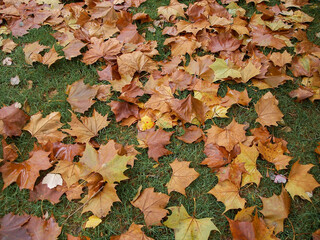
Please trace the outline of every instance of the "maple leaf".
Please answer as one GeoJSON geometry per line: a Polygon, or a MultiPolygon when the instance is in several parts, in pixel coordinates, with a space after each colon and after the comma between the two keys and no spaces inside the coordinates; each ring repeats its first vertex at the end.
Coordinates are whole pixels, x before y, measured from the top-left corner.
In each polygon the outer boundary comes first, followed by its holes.
{"type": "Polygon", "coordinates": [[[244,166],[244,163],[238,163],[234,161],[232,162],[228,166],[219,168],[219,170],[216,174],[219,180],[219,182],[224,182],[222,181],[228,180],[235,184],[236,186],[240,187],[242,174],[247,172],[244,166]]]}
{"type": "Polygon", "coordinates": [[[228,218],[227,219],[229,223],[231,232],[234,240],[244,240],[242,239],[251,240],[279,240],[273,234],[273,228],[269,229],[264,222],[262,218],[259,218],[257,214],[254,217],[252,222],[244,221],[235,221],[228,218]]]}
{"type": "Polygon", "coordinates": [[[144,42],[146,40],[138,33],[137,28],[138,27],[134,24],[130,24],[124,28],[119,32],[121,33],[117,36],[117,40],[118,40],[122,43],[140,44],[144,42]]]}
{"type": "Polygon", "coordinates": [[[265,198],[261,197],[261,199],[263,203],[263,208],[260,212],[264,215],[264,219],[268,227],[275,227],[274,232],[275,230],[275,235],[276,234],[283,231],[283,222],[288,216],[290,212],[290,208],[291,202],[290,196],[284,188],[282,188],[282,193],[278,196],[274,194],[273,196],[269,198],[265,198]]]}
{"type": "Polygon", "coordinates": [[[242,175],[242,182],[241,186],[243,186],[249,183],[256,183],[258,187],[260,183],[260,180],[262,176],[258,170],[257,171],[256,161],[259,155],[259,153],[255,145],[251,147],[246,146],[240,143],[240,146],[241,152],[234,161],[237,163],[244,163],[244,166],[247,172],[242,175]]]}
{"type": "Polygon", "coordinates": [[[30,191],[30,201],[35,201],[42,200],[40,201],[46,200],[50,201],[52,204],[56,204],[60,202],[60,198],[64,193],[64,191],[57,191],[57,189],[55,188],[51,189],[45,184],[39,183],[41,184],[39,184],[35,186],[33,191],[30,191]]]}
{"type": "Polygon", "coordinates": [[[292,157],[283,154],[284,152],[284,150],[281,142],[272,144],[273,143],[268,142],[263,144],[260,142],[258,144],[258,149],[263,158],[264,159],[274,164],[277,170],[286,169],[286,167],[292,159],[292,157]]]}
{"type": "Polygon", "coordinates": [[[228,180],[222,182],[218,182],[218,184],[207,193],[209,193],[213,195],[218,199],[216,200],[223,202],[226,208],[225,209],[224,213],[229,210],[231,209],[235,209],[244,208],[244,206],[246,202],[246,200],[240,197],[239,192],[239,187],[235,185],[235,184],[228,180]]]}
{"type": "Polygon", "coordinates": [[[6,39],[1,42],[2,46],[2,51],[7,53],[11,53],[18,44],[16,44],[13,40],[9,39],[6,39]]]}
{"type": "Polygon", "coordinates": [[[171,54],[174,58],[174,56],[179,56],[183,55],[187,53],[190,55],[198,48],[201,47],[201,43],[197,41],[197,40],[192,34],[191,38],[190,36],[180,36],[169,38],[168,38],[164,41],[164,45],[170,45],[171,47],[171,54]]]}
{"type": "Polygon", "coordinates": [[[70,103],[72,110],[78,112],[83,113],[89,109],[94,103],[96,101],[92,100],[97,94],[98,88],[87,84],[84,84],[83,79],[82,79],[75,82],[71,85],[68,85],[66,90],[66,94],[68,95],[67,101],[70,103]]]}
{"type": "Polygon", "coordinates": [[[58,60],[64,57],[62,56],[58,56],[58,54],[55,49],[53,45],[49,52],[45,53],[44,56],[39,55],[39,58],[36,60],[46,65],[48,65],[48,67],[49,67],[58,60]]]}
{"type": "Polygon", "coordinates": [[[222,79],[230,77],[235,78],[240,78],[241,76],[241,75],[240,71],[232,68],[228,66],[228,64],[224,59],[216,58],[215,62],[209,66],[214,72],[214,74],[215,76],[213,81],[222,80],[222,79]]]}
{"type": "Polygon", "coordinates": [[[70,59],[78,56],[81,55],[80,49],[81,49],[87,45],[81,41],[77,39],[73,39],[67,46],[62,49],[62,51],[64,52],[65,58],[68,60],[72,60],[70,59]]]}
{"type": "Polygon", "coordinates": [[[118,68],[120,75],[123,76],[128,75],[132,77],[136,71],[141,72],[143,71],[150,72],[151,72],[157,69],[156,63],[150,58],[144,54],[140,51],[136,51],[132,53],[123,54],[119,57],[117,58],[118,68]]]}
{"type": "Polygon", "coordinates": [[[295,90],[292,90],[289,94],[290,97],[293,98],[297,98],[296,100],[299,102],[305,99],[312,97],[315,93],[312,89],[304,86],[299,86],[299,88],[295,90]]]}
{"type": "Polygon", "coordinates": [[[108,183],[103,187],[103,190],[97,193],[97,194],[90,198],[89,199],[87,195],[85,198],[83,198],[81,202],[86,204],[83,209],[82,213],[90,211],[96,216],[100,218],[104,217],[109,213],[114,202],[120,202],[120,200],[117,195],[116,193],[115,186],[117,185],[108,183]]]}
{"type": "Polygon", "coordinates": [[[5,161],[9,161],[11,162],[17,159],[18,155],[17,151],[17,147],[12,143],[13,144],[7,144],[7,143],[4,138],[1,142],[2,144],[3,159],[1,159],[0,158],[0,163],[2,160],[5,161]]]}
{"type": "Polygon", "coordinates": [[[223,147],[210,143],[205,145],[204,153],[207,155],[207,158],[202,161],[201,164],[202,165],[206,165],[210,168],[212,169],[219,168],[231,162],[231,154],[223,147]]]}
{"type": "Polygon", "coordinates": [[[7,162],[2,166],[0,168],[0,172],[2,172],[2,176],[4,183],[3,190],[11,184],[11,183],[16,182],[20,189],[26,189],[33,190],[35,182],[40,175],[39,172],[41,170],[46,170],[52,166],[49,161],[49,156],[48,158],[49,153],[41,150],[33,152],[33,156],[27,160],[21,163],[11,162],[7,162]]]}
{"type": "Polygon", "coordinates": [[[286,64],[291,63],[292,59],[292,57],[286,50],[282,53],[278,52],[273,52],[270,57],[270,59],[274,64],[276,66],[282,67],[286,64]]]}
{"type": "Polygon", "coordinates": [[[63,125],[60,121],[61,116],[60,112],[52,112],[44,118],[42,118],[42,114],[40,113],[31,116],[30,122],[22,129],[26,130],[31,133],[31,135],[37,139],[39,143],[44,144],[46,144],[48,141],[53,142],[61,141],[66,135],[57,129],[59,128],[63,126],[63,125]]]}
{"type": "Polygon", "coordinates": [[[191,59],[188,66],[186,67],[185,68],[186,71],[191,74],[195,74],[207,81],[212,81],[214,78],[214,71],[209,67],[213,62],[213,58],[212,56],[204,55],[206,56],[198,57],[194,60],[195,59],[191,59]]]}
{"type": "Polygon", "coordinates": [[[67,160],[60,160],[53,171],[50,173],[59,173],[62,177],[64,181],[67,185],[69,187],[80,180],[80,173],[82,173],[82,164],[77,162],[71,162],[67,160]]]}
{"type": "Polygon", "coordinates": [[[258,115],[258,117],[256,121],[260,123],[263,126],[269,126],[273,125],[278,126],[277,121],[281,121],[283,116],[284,116],[278,107],[278,100],[273,96],[271,92],[269,92],[265,94],[265,95],[261,97],[255,105],[255,109],[258,115]]]}
{"type": "Polygon", "coordinates": [[[210,39],[208,47],[207,46],[208,50],[214,53],[222,51],[233,51],[237,50],[240,46],[242,42],[234,37],[232,35],[230,32],[224,32],[209,37],[210,39]]]}
{"type": "Polygon", "coordinates": [[[260,72],[261,66],[257,67],[250,61],[249,62],[245,67],[241,69],[240,74],[241,72],[241,76],[242,82],[246,83],[248,81],[252,78],[260,74],[260,72]]]}
{"type": "Polygon", "coordinates": [[[28,232],[32,238],[32,240],[40,240],[44,239],[53,240],[57,239],[61,232],[62,227],[61,229],[58,224],[53,217],[51,217],[47,220],[33,216],[32,215],[26,227],[28,232]]]}
{"type": "Polygon", "coordinates": [[[180,3],[176,0],[170,0],[170,4],[167,6],[163,6],[158,8],[158,15],[163,15],[167,21],[169,21],[171,16],[176,16],[176,17],[180,16],[181,17],[185,17],[184,12],[184,8],[187,8],[187,5],[180,3]]]}
{"type": "Polygon", "coordinates": [[[105,127],[108,126],[109,122],[107,119],[108,116],[103,116],[94,110],[93,111],[92,117],[81,117],[79,121],[77,117],[73,112],[72,115],[72,119],[70,123],[71,129],[64,129],[63,131],[67,132],[68,133],[72,136],[76,136],[77,137],[76,142],[85,143],[89,141],[92,137],[97,136],[98,132],[99,131],[105,127]]]}
{"type": "Polygon", "coordinates": [[[173,171],[170,181],[166,184],[168,191],[169,195],[172,191],[176,191],[186,196],[185,189],[187,187],[197,178],[199,177],[199,173],[194,170],[193,168],[189,168],[190,162],[183,161],[179,162],[176,158],[175,161],[170,164],[171,167],[173,171]]]}
{"type": "Polygon", "coordinates": [[[9,213],[0,219],[1,228],[0,229],[0,237],[1,239],[5,239],[20,240],[18,239],[30,240],[32,239],[27,230],[24,226],[29,220],[30,218],[31,217],[26,215],[22,216],[14,215],[11,213],[9,213]]]}
{"type": "Polygon", "coordinates": [[[132,223],[129,228],[128,231],[118,236],[113,236],[109,239],[112,240],[154,240],[153,238],[147,237],[141,229],[144,226],[142,225],[138,225],[134,223],[132,223]]]}
{"type": "Polygon", "coordinates": [[[166,149],[164,146],[170,143],[170,138],[173,133],[174,132],[167,132],[162,129],[158,129],[156,130],[153,128],[143,132],[139,131],[138,134],[138,142],[139,140],[144,143],[143,147],[148,147],[148,157],[153,159],[158,162],[159,157],[171,154],[172,152],[166,149]]]}
{"type": "Polygon", "coordinates": [[[41,56],[39,53],[45,49],[50,48],[46,46],[44,46],[39,44],[39,41],[37,41],[35,42],[30,44],[26,44],[23,50],[25,54],[25,59],[26,63],[32,65],[33,62],[38,61],[41,56]]]}
{"type": "Polygon", "coordinates": [[[126,166],[128,162],[133,156],[121,156],[117,154],[117,150],[114,147],[114,143],[115,142],[111,141],[107,144],[101,146],[98,152],[89,144],[87,142],[86,148],[79,162],[82,163],[86,166],[92,171],[95,172],[100,173],[103,178],[103,180],[109,183],[120,182],[129,178],[122,173],[128,168],[126,166]]]}
{"type": "Polygon", "coordinates": [[[168,202],[170,198],[168,195],[161,193],[154,192],[154,188],[145,188],[142,193],[135,197],[132,202],[131,202],[133,206],[138,208],[143,212],[146,225],[148,226],[155,225],[161,225],[161,219],[162,219],[167,215],[168,211],[168,210],[164,209],[168,202]]]}
{"type": "Polygon", "coordinates": [[[211,218],[207,218],[197,219],[194,216],[192,217],[188,214],[184,206],[182,205],[179,207],[176,206],[168,208],[173,212],[164,223],[164,225],[170,228],[174,229],[175,235],[175,239],[178,240],[192,239],[195,240],[205,240],[209,238],[210,232],[214,230],[219,231],[215,224],[211,220],[211,218]]]}
{"type": "Polygon", "coordinates": [[[16,104],[15,103],[9,106],[5,106],[0,109],[0,124],[2,123],[3,124],[2,129],[2,131],[0,127],[0,133],[4,135],[4,137],[9,136],[9,137],[14,136],[20,136],[22,132],[21,130],[26,123],[29,119],[30,117],[26,114],[22,110],[18,108],[16,104]]]}
{"type": "Polygon", "coordinates": [[[64,144],[60,142],[55,142],[57,143],[53,143],[53,147],[52,151],[55,158],[59,160],[64,160],[72,162],[75,156],[82,156],[83,152],[85,149],[85,145],[83,144],[64,144]]]}
{"type": "Polygon", "coordinates": [[[246,140],[245,130],[244,129],[245,125],[239,124],[233,119],[231,123],[226,127],[223,129],[216,126],[213,126],[208,130],[207,135],[208,133],[208,138],[206,144],[212,143],[221,146],[225,147],[227,151],[231,151],[235,145],[242,142],[246,140]]]}
{"type": "Polygon", "coordinates": [[[236,90],[231,90],[233,89],[228,88],[228,91],[226,95],[221,100],[221,106],[228,107],[232,106],[234,104],[240,104],[246,106],[248,106],[251,100],[252,99],[248,97],[248,93],[246,89],[244,91],[240,92],[236,90]]]}
{"type": "Polygon", "coordinates": [[[204,135],[203,131],[198,127],[193,125],[188,128],[184,129],[185,133],[181,136],[176,138],[187,143],[192,143],[196,141],[201,140],[204,135]]]}
{"type": "Polygon", "coordinates": [[[109,104],[111,108],[111,109],[115,115],[117,123],[118,122],[119,122],[130,117],[131,116],[133,116],[138,119],[139,117],[139,108],[135,105],[131,104],[127,102],[111,101],[109,104]]]}
{"type": "Polygon", "coordinates": [[[289,192],[292,198],[293,198],[297,195],[304,199],[305,199],[311,202],[311,200],[308,194],[312,193],[315,187],[316,188],[320,186],[320,184],[316,181],[312,175],[307,172],[315,165],[309,164],[305,165],[301,165],[298,161],[293,164],[293,165],[291,169],[285,189],[289,192]]]}
{"type": "Polygon", "coordinates": [[[200,30],[204,29],[209,28],[210,24],[207,20],[198,21],[193,23],[182,20],[180,20],[180,21],[176,23],[177,30],[177,34],[178,33],[184,32],[191,33],[194,35],[196,35],[200,30]]]}

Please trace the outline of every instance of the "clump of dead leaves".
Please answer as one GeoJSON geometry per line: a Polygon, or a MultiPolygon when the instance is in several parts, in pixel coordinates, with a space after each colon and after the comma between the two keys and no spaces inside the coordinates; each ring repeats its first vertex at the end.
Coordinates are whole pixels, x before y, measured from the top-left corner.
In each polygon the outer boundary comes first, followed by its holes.
{"type": "MultiPolygon", "coordinates": [[[[73,110],[68,128],[63,128],[58,111],[45,116],[40,112],[30,116],[23,111],[17,103],[0,108],[0,131],[2,135],[3,163],[0,168],[5,188],[14,182],[22,189],[30,189],[30,201],[47,200],[56,205],[64,193],[70,201],[80,199],[83,204],[82,212],[93,212],[85,227],[96,227],[111,210],[113,203],[121,201],[115,187],[123,181],[128,180],[125,171],[134,165],[138,152],[135,147],[148,148],[148,156],[158,163],[161,156],[173,154],[165,147],[170,143],[173,132],[167,131],[180,124],[184,129],[184,134],[177,138],[187,143],[205,141],[204,153],[208,156],[200,163],[209,167],[218,177],[219,181],[209,192],[225,205],[225,212],[231,209],[240,209],[234,220],[227,218],[234,239],[278,239],[274,236],[283,230],[283,223],[290,213],[291,199],[296,196],[311,201],[312,192],[319,185],[309,172],[313,164],[301,165],[298,160],[292,165],[287,181],[280,194],[269,198],[261,197],[263,207],[260,212],[264,217],[260,219],[254,206],[246,206],[247,202],[240,194],[240,189],[250,183],[259,187],[262,176],[257,167],[257,158],[273,163],[276,171],[287,169],[292,158],[287,148],[287,142],[270,134],[267,127],[277,126],[284,116],[279,107],[277,98],[269,91],[253,104],[247,90],[239,91],[229,88],[223,98],[218,93],[221,81],[231,81],[256,87],[261,90],[274,88],[294,78],[286,74],[290,69],[294,77],[302,77],[301,86],[289,94],[299,101],[308,98],[313,101],[320,98],[319,62],[320,48],[309,41],[304,30],[313,19],[299,9],[309,1],[281,1],[280,5],[268,6],[267,1],[251,0],[260,13],[254,13],[251,18],[246,17],[246,11],[237,4],[238,0],[222,0],[223,6],[216,1],[201,0],[187,6],[175,0],[171,0],[169,5],[158,8],[159,21],[153,25],[161,28],[166,21],[172,25],[163,29],[163,34],[168,37],[163,44],[170,46],[171,54],[165,61],[155,62],[152,57],[158,54],[156,41],[148,41],[137,30],[136,22],[152,22],[151,18],[145,13],[130,14],[128,7],[137,7],[146,0],[86,1],[63,5],[57,0],[32,0],[16,1],[4,0],[0,8],[2,24],[0,29],[1,33],[21,37],[31,29],[49,24],[56,32],[52,34],[62,48],[62,52],[57,52],[54,46],[48,47],[37,42],[25,44],[23,48],[26,63],[32,65],[35,61],[50,66],[63,58],[69,60],[82,55],[82,62],[88,65],[101,61],[104,66],[97,70],[101,84],[91,86],[81,79],[66,87],[67,100],[73,110]],[[78,117],[74,112],[83,114],[89,110],[96,101],[106,101],[116,92],[120,93],[118,99],[108,103],[118,123],[127,127],[137,122],[139,146],[123,145],[110,140],[100,146],[94,139],[101,130],[108,127],[110,120],[94,109],[91,116],[78,117]],[[204,122],[214,118],[228,118],[228,109],[235,104],[247,107],[254,105],[259,127],[248,130],[249,124],[242,124],[233,119],[227,126],[221,127],[213,125],[205,131],[204,122]],[[27,131],[38,140],[26,161],[16,162],[19,150],[14,144],[7,144],[6,138],[19,137],[23,131],[27,131]],[[273,48],[272,54],[264,55],[260,47],[273,48]],[[186,98],[180,100],[178,93],[185,90],[189,92],[186,98]],[[74,144],[66,144],[62,141],[68,136],[74,139],[74,144]],[[208,53],[200,57],[195,54],[199,48],[208,53]],[[40,176],[40,171],[52,169],[46,176],[40,176]],[[294,53],[289,53],[285,47],[294,47],[294,53]],[[188,65],[184,54],[189,54],[191,58],[188,65]],[[147,101],[140,100],[143,95],[149,96],[147,101]],[[35,186],[38,178],[43,180],[35,186]],[[89,190],[83,197],[85,187],[89,190]],[[293,38],[297,39],[296,43],[290,42],[293,38]]],[[[172,175],[167,185],[168,194],[157,192],[153,188],[139,189],[131,204],[143,213],[146,226],[163,225],[174,230],[176,239],[207,239],[212,230],[219,231],[210,218],[198,219],[188,213],[183,205],[168,208],[172,214],[166,209],[172,190],[187,196],[186,188],[200,176],[187,161],[176,159],[171,163],[172,175]]],[[[45,219],[29,216],[17,216],[10,213],[2,218],[0,236],[12,236],[27,239],[36,239],[34,231],[55,240],[62,230],[52,217],[45,219]]],[[[141,229],[143,225],[132,223],[128,231],[110,239],[149,239],[141,229]]],[[[18,45],[9,39],[1,39],[2,52],[11,52],[18,45]]],[[[67,239],[81,239],[70,235],[67,239]]]]}

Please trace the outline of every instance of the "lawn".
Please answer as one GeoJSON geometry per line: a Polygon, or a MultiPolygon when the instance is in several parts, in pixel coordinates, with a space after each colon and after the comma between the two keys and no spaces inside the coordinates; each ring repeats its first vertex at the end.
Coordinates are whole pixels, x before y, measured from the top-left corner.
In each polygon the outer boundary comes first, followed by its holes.
{"type": "MultiPolygon", "coordinates": [[[[103,58],[91,64],[85,64],[81,55],[68,60],[64,58],[57,60],[50,67],[37,61],[30,65],[26,63],[24,47],[28,44],[38,41],[42,45],[54,47],[59,55],[64,56],[63,47],[52,35],[56,32],[49,24],[33,29],[23,36],[17,38],[10,33],[1,35],[5,39],[12,39],[18,46],[10,53],[0,52],[0,60],[11,57],[13,64],[8,66],[0,65],[0,107],[8,106],[16,102],[20,103],[24,112],[31,117],[41,111],[43,118],[53,112],[61,113],[62,130],[70,128],[71,112],[75,112],[78,117],[91,117],[94,110],[108,118],[109,124],[98,132],[91,140],[95,147],[103,145],[112,140],[122,145],[133,145],[138,152],[133,167],[128,166],[124,174],[128,179],[119,182],[115,188],[120,201],[114,202],[110,211],[95,228],[84,228],[89,217],[93,215],[90,211],[81,213],[86,204],[79,199],[68,200],[66,194],[62,195],[58,204],[52,204],[47,200],[29,201],[30,189],[20,189],[16,182],[0,191],[0,218],[11,212],[17,215],[26,214],[39,217],[52,215],[62,229],[59,239],[67,239],[67,233],[76,236],[86,236],[92,239],[109,239],[113,236],[125,233],[133,222],[145,226],[141,229],[150,238],[162,240],[176,239],[174,230],[162,224],[158,226],[152,225],[147,227],[143,213],[132,204],[140,186],[144,189],[151,188],[171,197],[165,208],[183,205],[189,214],[197,219],[210,218],[220,232],[212,230],[208,239],[233,239],[227,218],[234,219],[239,210],[235,208],[225,212],[225,204],[208,192],[218,184],[217,172],[200,163],[207,157],[204,151],[206,142],[202,140],[197,142],[187,143],[177,139],[185,133],[185,127],[198,125],[205,134],[214,126],[224,129],[234,120],[240,124],[247,124],[246,135],[251,135],[250,130],[261,126],[256,120],[258,115],[254,106],[267,92],[271,92],[279,102],[278,106],[284,117],[278,124],[266,127],[272,136],[287,141],[287,155],[293,157],[286,169],[277,170],[273,164],[263,159],[261,155],[257,158],[257,168],[262,177],[259,186],[252,182],[240,188],[240,195],[246,202],[246,207],[256,206],[258,216],[264,218],[260,212],[263,208],[261,197],[270,198],[273,194],[280,195],[284,184],[274,182],[269,176],[280,174],[288,178],[293,165],[298,161],[303,165],[313,163],[314,167],[309,172],[319,184],[320,174],[319,156],[315,151],[320,141],[320,100],[305,99],[299,102],[288,94],[300,86],[304,76],[294,77],[288,66],[285,73],[293,79],[273,88],[260,89],[250,81],[237,83],[230,78],[219,81],[218,97],[222,98],[226,95],[229,88],[239,91],[246,89],[251,100],[248,105],[234,104],[228,109],[226,118],[217,117],[206,119],[204,123],[178,120],[176,126],[165,128],[165,132],[172,132],[169,143],[164,147],[173,153],[159,157],[158,163],[148,155],[148,148],[142,148],[137,138],[139,125],[135,122],[129,126],[124,126],[116,120],[117,116],[110,106],[111,101],[119,101],[120,93],[112,90],[106,101],[96,100],[90,108],[82,113],[75,111],[68,101],[67,87],[83,78],[86,85],[110,85],[109,81],[101,81],[97,72],[102,70],[106,64],[103,58]],[[190,165],[200,176],[186,188],[186,196],[174,190],[169,195],[167,186],[172,174],[171,163],[176,159],[190,162],[190,165]],[[21,82],[17,85],[11,85],[10,79],[18,75],[21,82]]],[[[289,216],[285,218],[283,231],[275,235],[280,239],[312,239],[312,234],[320,228],[320,188],[314,188],[310,202],[297,195],[292,199],[289,216]]],[[[157,62],[171,59],[172,46],[163,44],[170,36],[162,34],[163,28],[153,25],[154,20],[159,20],[158,7],[170,5],[168,0],[147,0],[138,7],[130,7],[127,11],[133,13],[147,13],[152,21],[144,23],[134,21],[140,34],[144,36],[146,41],[156,41],[158,53],[151,58],[157,62]]],[[[5,142],[15,144],[18,150],[18,157],[15,161],[20,163],[28,159],[35,145],[39,145],[38,140],[24,129],[20,136],[7,137],[5,142]]],[[[311,5],[302,6],[302,11],[315,19],[308,24],[306,31],[309,41],[320,46],[320,2],[315,0],[310,0],[311,5]]],[[[184,54],[185,61],[179,66],[188,65],[192,57],[208,55],[219,58],[219,52],[213,53],[199,48],[192,56],[184,54]]],[[[247,4],[245,0],[239,0],[238,5],[247,11],[245,16],[249,19],[257,12],[254,2],[247,4]]],[[[189,89],[177,90],[173,93],[175,98],[181,100],[195,93],[189,89]]],[[[151,74],[146,71],[135,74],[142,85],[149,81],[151,74]]],[[[266,55],[276,49],[269,47],[258,46],[258,49],[266,55]]],[[[65,137],[62,143],[71,144],[76,142],[74,135],[65,137]]],[[[146,103],[150,98],[150,94],[145,93],[139,97],[139,102],[146,103]]],[[[42,170],[36,184],[40,183],[45,175],[54,169],[42,170]]],[[[276,0],[271,0],[266,4],[273,6],[281,2],[276,0]]],[[[178,1],[187,5],[194,4],[193,0],[178,1]]],[[[0,179],[0,189],[4,187],[3,173],[0,179]]],[[[286,51],[293,53],[295,47],[285,47],[286,51]]],[[[84,187],[81,197],[88,193],[88,187],[84,187]]],[[[167,20],[163,27],[175,25],[167,20]]],[[[172,211],[160,221],[165,223],[172,211]]],[[[78,162],[81,157],[76,156],[73,162],[78,162]]],[[[83,178],[79,183],[86,185],[83,178]]],[[[84,47],[81,52],[85,52],[88,47],[84,47]]],[[[0,156],[4,156],[1,146],[0,156]]],[[[221,4],[225,7],[229,4],[221,4]]]]}

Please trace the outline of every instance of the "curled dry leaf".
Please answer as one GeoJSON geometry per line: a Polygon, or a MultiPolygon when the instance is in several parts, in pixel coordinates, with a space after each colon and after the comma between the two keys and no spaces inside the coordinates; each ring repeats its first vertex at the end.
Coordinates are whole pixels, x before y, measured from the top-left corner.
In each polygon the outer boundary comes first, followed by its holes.
{"type": "Polygon", "coordinates": [[[78,112],[83,113],[89,109],[94,103],[95,102],[93,99],[97,94],[98,88],[95,86],[91,86],[87,84],[84,84],[83,79],[80,80],[75,82],[71,85],[68,85],[66,90],[66,94],[68,95],[67,101],[70,103],[72,110],[78,112]]]}
{"type": "Polygon", "coordinates": [[[133,206],[137,207],[138,208],[143,212],[146,225],[148,226],[155,225],[161,225],[161,220],[167,215],[168,211],[168,210],[164,209],[169,201],[170,197],[168,195],[161,193],[154,192],[154,188],[147,188],[143,190],[143,191],[138,197],[131,202],[133,206]]]}

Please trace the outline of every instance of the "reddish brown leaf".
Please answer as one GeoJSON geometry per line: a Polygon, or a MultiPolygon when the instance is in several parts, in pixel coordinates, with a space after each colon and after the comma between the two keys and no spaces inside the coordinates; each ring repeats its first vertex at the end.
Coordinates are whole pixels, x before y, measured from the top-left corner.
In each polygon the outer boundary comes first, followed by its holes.
{"type": "Polygon", "coordinates": [[[0,120],[3,124],[3,130],[2,135],[3,133],[4,137],[9,136],[9,137],[14,136],[20,136],[22,132],[21,130],[26,123],[30,118],[31,117],[26,114],[22,110],[17,107],[16,103],[13,104],[9,106],[5,106],[0,109],[0,120]]]}
{"type": "Polygon", "coordinates": [[[76,57],[80,55],[81,55],[80,49],[87,45],[78,39],[75,39],[71,41],[66,47],[62,49],[65,55],[65,58],[69,60],[71,60],[71,58],[76,57]]]}
{"type": "Polygon", "coordinates": [[[296,100],[299,102],[305,99],[312,97],[314,95],[314,91],[311,89],[307,87],[303,86],[299,86],[299,88],[295,90],[292,90],[289,94],[290,97],[293,98],[297,98],[296,100]]]}
{"type": "Polygon", "coordinates": [[[202,138],[204,135],[203,131],[199,128],[196,126],[193,125],[186,129],[185,128],[185,132],[183,136],[177,137],[178,139],[187,143],[192,143],[198,140],[201,140],[201,136],[202,138]]]}
{"type": "Polygon", "coordinates": [[[138,44],[143,42],[146,40],[138,33],[137,28],[137,26],[133,24],[130,24],[120,31],[120,33],[117,37],[117,40],[121,42],[122,43],[127,43],[138,44]]]}
{"type": "Polygon", "coordinates": [[[207,158],[202,161],[201,164],[202,165],[208,165],[208,167],[212,169],[219,168],[231,162],[231,156],[229,152],[223,147],[213,144],[210,143],[205,145],[204,153],[207,155],[207,158]]]}
{"type": "Polygon", "coordinates": [[[57,142],[53,144],[53,153],[55,158],[59,160],[64,160],[72,162],[75,156],[82,156],[85,146],[84,144],[77,144],[79,143],[73,144],[65,144],[58,142],[57,142]]]}
{"type": "Polygon", "coordinates": [[[6,139],[2,139],[2,143],[3,153],[3,159],[4,161],[8,161],[12,162],[13,161],[18,157],[17,148],[13,143],[11,144],[6,144],[8,143],[4,140],[6,139]]]}
{"type": "Polygon", "coordinates": [[[213,36],[210,36],[210,42],[209,40],[208,50],[214,53],[221,51],[234,51],[239,48],[242,42],[242,41],[239,40],[232,36],[232,34],[228,32],[224,32],[213,36]]]}
{"type": "Polygon", "coordinates": [[[51,240],[56,240],[60,234],[61,232],[61,226],[60,228],[53,217],[47,220],[33,216],[32,216],[29,221],[26,227],[29,233],[32,238],[32,240],[44,240],[42,239],[51,240]]]}
{"type": "Polygon", "coordinates": [[[0,238],[4,240],[4,239],[13,240],[30,240],[32,239],[24,225],[29,221],[30,217],[31,216],[22,216],[14,215],[10,213],[4,216],[4,217],[0,219],[1,228],[0,229],[0,238]]]}
{"type": "Polygon", "coordinates": [[[48,188],[47,184],[43,184],[41,183],[35,186],[33,191],[30,191],[30,201],[47,200],[51,202],[52,204],[56,204],[60,202],[60,197],[65,193],[62,191],[57,191],[56,188],[51,189],[49,188],[48,188]]]}
{"type": "Polygon", "coordinates": [[[127,117],[133,116],[137,118],[139,118],[139,108],[135,105],[125,102],[112,101],[108,104],[110,105],[111,109],[115,115],[117,123],[124,119],[129,118],[127,117]]]}

